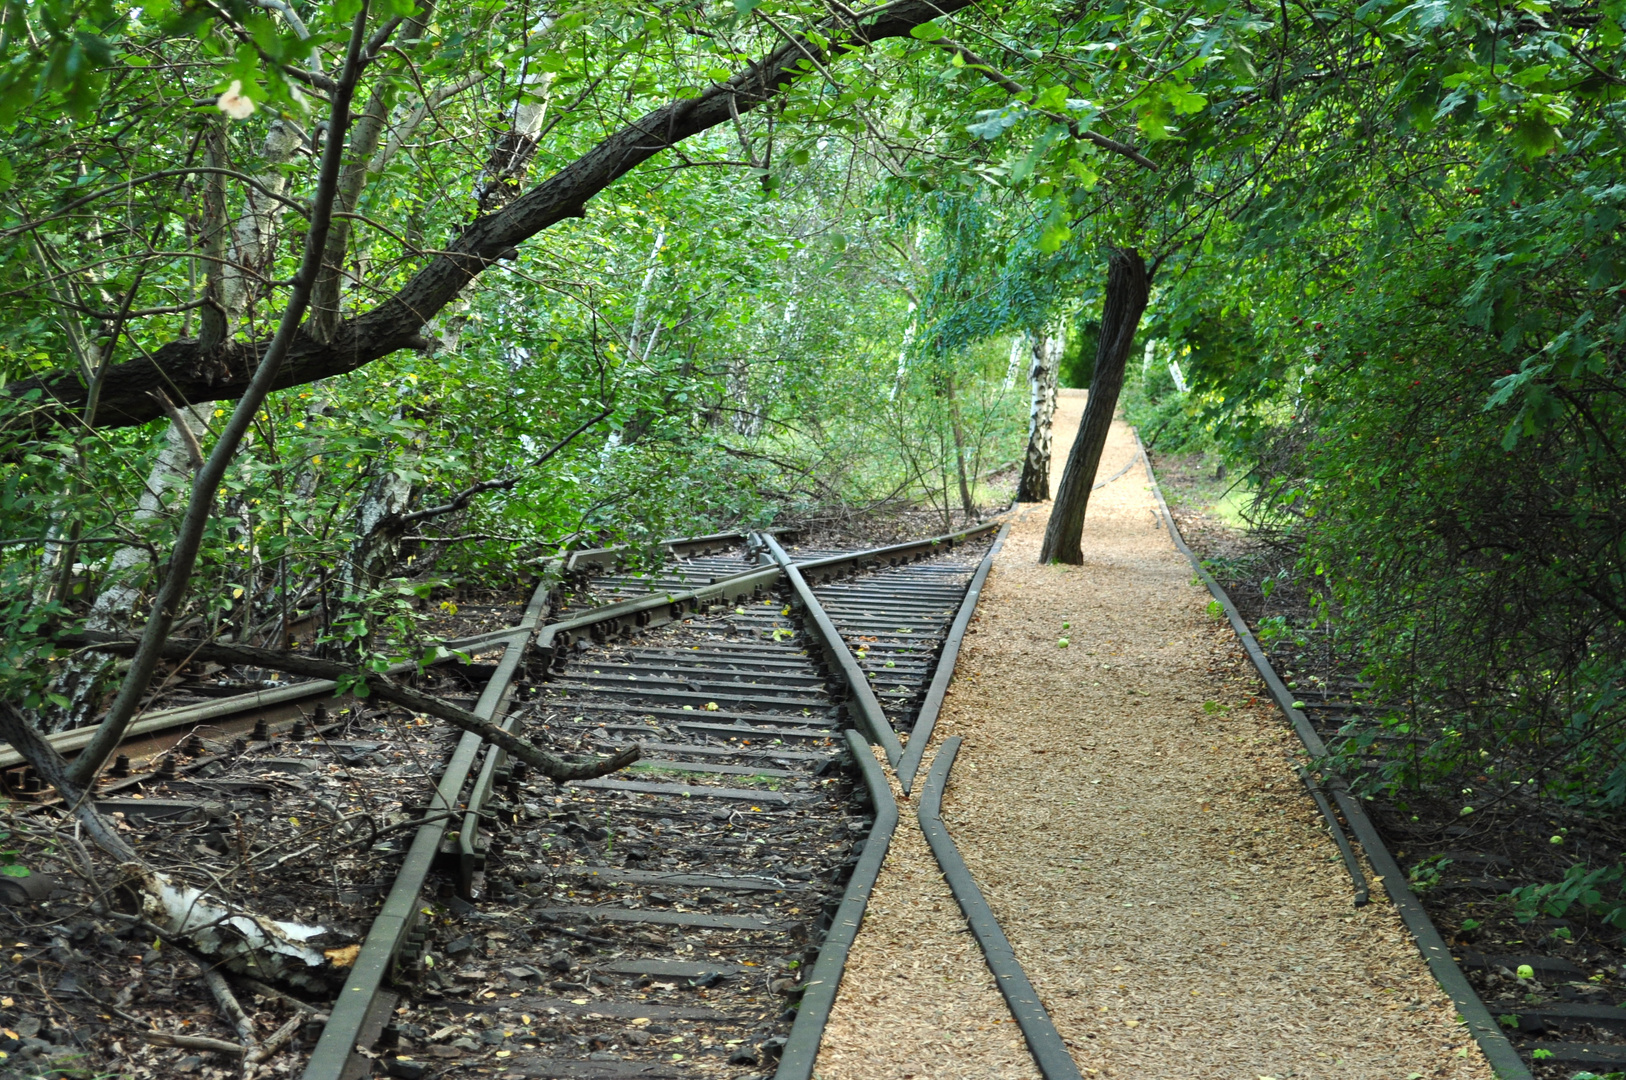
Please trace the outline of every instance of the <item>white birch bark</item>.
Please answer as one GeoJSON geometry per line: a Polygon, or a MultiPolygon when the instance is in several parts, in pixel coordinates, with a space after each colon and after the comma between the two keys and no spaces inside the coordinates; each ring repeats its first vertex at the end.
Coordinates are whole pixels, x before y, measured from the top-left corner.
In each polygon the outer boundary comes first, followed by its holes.
{"type": "Polygon", "coordinates": [[[1060,326],[1033,335],[1030,353],[1030,426],[1022,473],[1016,496],[1017,501],[1037,502],[1049,500],[1049,476],[1052,448],[1053,416],[1056,408],[1059,365],[1065,346],[1065,330],[1060,326]]]}
{"type": "Polygon", "coordinates": [[[1021,367],[1023,356],[1029,352],[1028,338],[1025,333],[1018,333],[1013,338],[1011,345],[1007,370],[1003,384],[1004,390],[1010,390],[1014,388],[1017,375],[1021,367]]]}
{"type": "MultiPolygon", "coordinates": [[[[474,194],[481,215],[487,214],[501,208],[518,195],[549,108],[554,73],[535,71],[527,61],[519,77],[520,97],[512,109],[510,127],[499,139],[475,188],[474,194]]],[[[546,37],[554,22],[553,16],[544,16],[533,31],[533,40],[546,37]]]]}
{"type": "Polygon", "coordinates": [[[917,332],[918,320],[916,315],[917,307],[916,302],[910,301],[908,305],[910,321],[904,333],[897,360],[897,368],[894,382],[888,394],[888,401],[894,401],[906,378],[908,353],[917,332]]]}
{"type": "Polygon", "coordinates": [[[232,230],[231,250],[224,268],[222,284],[222,303],[232,328],[243,317],[254,298],[263,293],[263,283],[274,254],[271,245],[275,229],[282,215],[284,204],[276,198],[286,191],[287,179],[281,168],[295,156],[303,142],[301,134],[293,124],[277,118],[271,123],[261,150],[263,166],[256,179],[265,191],[249,186],[245,190],[245,205],[232,230]]]}
{"type": "MultiPolygon", "coordinates": [[[[146,547],[122,546],[110,556],[103,574],[104,585],[86,617],[87,630],[114,631],[127,629],[151,575],[150,555],[146,547]]],[[[190,442],[173,421],[166,430],[165,443],[151,469],[131,522],[136,528],[164,514],[186,498],[192,481],[190,442]]],[[[50,733],[86,724],[97,706],[99,681],[109,664],[105,658],[71,661],[57,681],[57,691],[69,699],[68,708],[42,718],[42,727],[50,733]]],[[[193,440],[204,435],[207,405],[181,409],[193,440]]]]}

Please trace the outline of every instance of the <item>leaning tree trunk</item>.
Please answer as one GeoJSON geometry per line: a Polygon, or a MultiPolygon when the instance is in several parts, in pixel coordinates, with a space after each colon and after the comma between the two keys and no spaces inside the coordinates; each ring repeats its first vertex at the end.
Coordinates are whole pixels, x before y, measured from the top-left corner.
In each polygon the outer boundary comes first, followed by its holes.
{"type": "Polygon", "coordinates": [[[1138,325],[1149,299],[1149,279],[1143,257],[1133,249],[1111,249],[1104,309],[1092,381],[1083,419],[1068,458],[1040,553],[1040,563],[1059,562],[1076,565],[1083,563],[1081,540],[1087,505],[1122,384],[1125,365],[1138,325]]]}
{"type": "Polygon", "coordinates": [[[1030,429],[1021,476],[1016,495],[1017,502],[1041,502],[1049,499],[1049,487],[1053,418],[1057,401],[1059,366],[1065,342],[1064,331],[1058,328],[1053,332],[1037,332],[1032,336],[1030,380],[1031,394],[1030,429]]]}

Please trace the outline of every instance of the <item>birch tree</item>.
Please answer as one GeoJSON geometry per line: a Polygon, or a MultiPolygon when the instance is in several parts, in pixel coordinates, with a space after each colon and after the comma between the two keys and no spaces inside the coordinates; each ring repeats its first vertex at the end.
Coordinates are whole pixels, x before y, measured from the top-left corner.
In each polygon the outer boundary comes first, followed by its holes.
{"type": "Polygon", "coordinates": [[[1065,347],[1065,331],[1058,326],[1029,334],[1029,354],[1030,420],[1021,474],[1015,498],[1023,502],[1043,502],[1050,498],[1050,469],[1053,419],[1056,407],[1060,363],[1065,347]]]}

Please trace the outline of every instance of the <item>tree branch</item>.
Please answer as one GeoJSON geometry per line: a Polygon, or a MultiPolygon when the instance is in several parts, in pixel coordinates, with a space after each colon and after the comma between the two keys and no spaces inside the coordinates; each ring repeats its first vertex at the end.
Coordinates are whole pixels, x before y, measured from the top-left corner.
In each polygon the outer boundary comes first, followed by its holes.
{"type": "MultiPolygon", "coordinates": [[[[897,0],[858,14],[857,25],[847,26],[847,16],[831,16],[816,29],[829,40],[828,48],[805,36],[794,38],[694,98],[673,101],[622,128],[494,214],[475,219],[447,251],[434,258],[393,295],[369,311],[341,322],[326,344],[300,332],[285,346],[286,358],[271,376],[271,389],[281,389],[347,373],[401,349],[423,347],[422,328],[472,280],[524,242],[565,219],[584,216],[584,203],[639,165],[691,137],[771,101],[804,76],[835,57],[885,39],[907,36],[915,26],[968,7],[971,0],[897,0]]],[[[152,355],[118,365],[108,372],[97,413],[85,420],[94,426],[131,426],[161,415],[155,403],[145,396],[147,389],[168,385],[188,400],[228,400],[248,392],[259,346],[233,344],[212,355],[202,356],[195,341],[179,340],[155,349],[152,355]]],[[[75,376],[19,380],[7,385],[0,394],[15,400],[32,390],[42,390],[45,403],[19,416],[16,422],[36,429],[83,409],[84,389],[75,376]]]]}
{"type": "MultiPolygon", "coordinates": [[[[594,778],[623,768],[640,758],[640,748],[633,746],[608,759],[574,764],[515,736],[470,711],[400,683],[386,675],[319,658],[241,645],[208,644],[186,639],[170,639],[159,646],[159,655],[164,659],[209,661],[230,665],[255,666],[315,679],[358,680],[375,696],[415,712],[433,715],[502,749],[511,756],[528,764],[544,775],[559,782],[594,778]]],[[[131,655],[141,643],[114,633],[87,631],[58,637],[59,644],[85,647],[118,655],[131,655]]]]}
{"type": "MultiPolygon", "coordinates": [[[[397,520],[398,525],[406,526],[461,510],[477,496],[489,491],[512,489],[526,474],[520,473],[506,479],[490,479],[473,485],[458,494],[449,502],[440,506],[422,509],[402,516],[397,520]]],[[[591,427],[609,416],[613,410],[606,406],[597,414],[583,423],[532,462],[531,469],[540,467],[591,427]]]]}
{"type": "MultiPolygon", "coordinates": [[[[1067,127],[1074,138],[1090,142],[1109,151],[1123,156],[1151,171],[1158,171],[1160,167],[1131,146],[1081,127],[1076,120],[1050,110],[1034,108],[1033,111],[1067,127]]],[[[1027,88],[996,69],[990,63],[952,39],[944,37],[930,42],[959,56],[967,66],[1015,96],[1027,94],[1027,88]]]]}

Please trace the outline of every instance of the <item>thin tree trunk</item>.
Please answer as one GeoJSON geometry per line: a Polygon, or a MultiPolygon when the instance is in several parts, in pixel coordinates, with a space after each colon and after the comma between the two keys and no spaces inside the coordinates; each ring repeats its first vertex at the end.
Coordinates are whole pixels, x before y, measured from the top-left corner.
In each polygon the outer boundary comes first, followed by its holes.
{"type": "MultiPolygon", "coordinates": [[[[204,179],[202,227],[199,249],[204,260],[205,280],[204,305],[200,310],[199,353],[206,357],[222,347],[230,338],[230,329],[223,301],[223,286],[229,231],[224,174],[215,172],[204,179]]],[[[227,118],[221,115],[207,121],[204,142],[206,162],[214,169],[229,169],[231,165],[227,150],[227,118]]]]}
{"type": "MultiPolygon", "coordinates": [[[[191,460],[197,440],[205,433],[204,405],[182,410],[190,432],[183,433],[173,420],[166,431],[164,446],[153,465],[136,509],[131,516],[132,523],[145,523],[166,513],[174,502],[184,501],[192,480],[191,460]]],[[[118,548],[109,559],[103,586],[87,616],[85,626],[91,631],[119,631],[128,627],[149,578],[151,554],[147,548],[133,545],[118,548]]],[[[69,705],[58,713],[41,712],[41,727],[49,733],[78,727],[87,722],[99,702],[101,682],[109,666],[105,657],[73,657],[56,681],[56,691],[68,699],[69,705]]]]}
{"type": "Polygon", "coordinates": [[[1031,398],[1029,437],[1023,463],[1023,469],[1016,495],[1017,502],[1040,502],[1048,500],[1052,442],[1053,416],[1056,408],[1059,365],[1065,342],[1065,332],[1059,328],[1054,332],[1037,332],[1032,336],[1030,380],[1031,398]]]}
{"type": "Polygon", "coordinates": [[[945,388],[950,417],[952,435],[954,443],[957,477],[965,519],[968,523],[976,518],[976,509],[969,486],[965,454],[965,441],[963,427],[955,391],[954,373],[950,370],[945,377],[945,388]]]}
{"type": "Polygon", "coordinates": [[[1125,364],[1149,296],[1149,279],[1143,257],[1133,249],[1111,249],[1104,309],[1092,381],[1084,416],[1068,458],[1038,561],[1082,564],[1081,540],[1088,502],[1122,384],[1125,364]]]}
{"type": "MultiPolygon", "coordinates": [[[[550,103],[554,73],[533,70],[528,60],[519,78],[521,97],[511,110],[511,127],[498,138],[475,189],[478,215],[486,215],[501,209],[520,195],[550,103]]],[[[544,16],[533,32],[530,44],[534,47],[550,33],[554,20],[551,16],[544,16]]]]}
{"type": "Polygon", "coordinates": [[[274,257],[272,247],[275,230],[283,214],[284,204],[276,198],[286,191],[288,180],[282,167],[298,153],[301,143],[299,131],[293,124],[278,118],[270,124],[261,149],[262,167],[255,178],[264,191],[245,185],[245,203],[241,214],[231,229],[232,242],[230,255],[222,273],[222,302],[226,313],[228,337],[234,333],[253,301],[268,292],[264,282],[274,257]]]}

